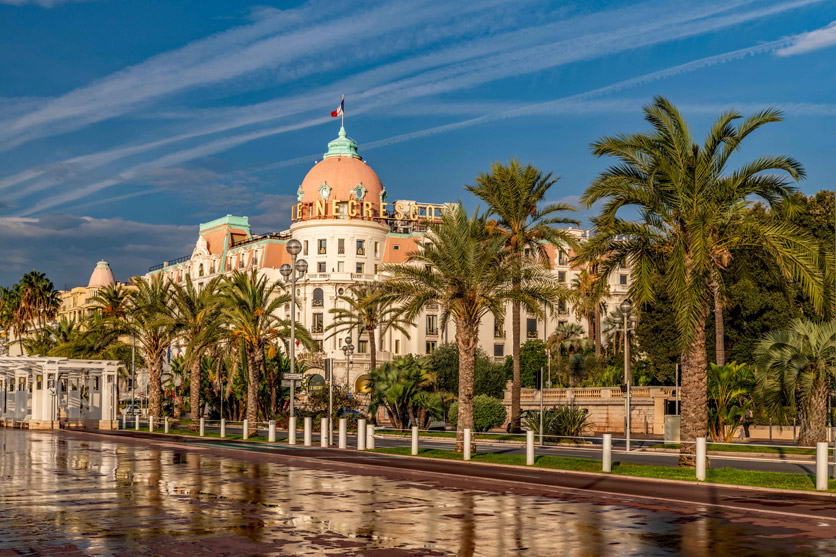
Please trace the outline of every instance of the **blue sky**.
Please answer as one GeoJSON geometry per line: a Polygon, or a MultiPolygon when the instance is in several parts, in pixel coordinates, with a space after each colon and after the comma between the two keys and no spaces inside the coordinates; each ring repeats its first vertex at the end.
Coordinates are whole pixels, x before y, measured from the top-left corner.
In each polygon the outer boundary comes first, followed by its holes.
{"type": "Polygon", "coordinates": [[[85,283],[97,260],[107,258],[119,280],[145,271],[149,265],[191,252],[200,223],[228,213],[249,216],[256,232],[285,230],[297,186],[340,128],[328,115],[346,94],[346,128],[395,199],[474,202],[462,188],[493,161],[517,156],[561,177],[551,198],[573,202],[608,162],[591,157],[589,144],[603,135],[644,129],[640,108],[661,93],[683,109],[699,139],[718,112],[732,107],[746,114],[770,105],[784,109],[787,121],[766,127],[748,141],[739,160],[767,153],[787,153],[802,161],[809,177],[798,186],[807,193],[835,186],[836,163],[836,0],[811,0],[591,2],[544,2],[489,0],[481,2],[357,2],[257,3],[206,0],[167,2],[137,0],[0,0],[0,284],[10,284],[33,267],[46,272],[59,288],[85,283]]]}

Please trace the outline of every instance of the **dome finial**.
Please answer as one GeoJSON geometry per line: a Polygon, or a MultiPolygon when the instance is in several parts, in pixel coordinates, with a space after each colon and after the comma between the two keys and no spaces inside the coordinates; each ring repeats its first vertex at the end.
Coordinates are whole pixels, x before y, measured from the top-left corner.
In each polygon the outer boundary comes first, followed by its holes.
{"type": "Polygon", "coordinates": [[[357,145],[355,141],[347,136],[347,133],[343,125],[341,127],[337,138],[328,143],[328,151],[323,156],[324,158],[335,157],[350,157],[360,159],[362,160],[357,151],[357,145]]]}

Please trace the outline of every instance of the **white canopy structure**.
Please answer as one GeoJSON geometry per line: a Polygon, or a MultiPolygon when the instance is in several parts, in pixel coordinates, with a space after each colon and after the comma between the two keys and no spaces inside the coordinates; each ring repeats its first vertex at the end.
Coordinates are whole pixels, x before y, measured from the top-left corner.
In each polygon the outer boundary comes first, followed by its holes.
{"type": "Polygon", "coordinates": [[[52,357],[0,356],[0,423],[8,427],[28,427],[34,429],[56,429],[60,427],[82,427],[100,429],[110,429],[115,427],[118,404],[116,387],[119,362],[112,360],[80,360],[52,357]]]}

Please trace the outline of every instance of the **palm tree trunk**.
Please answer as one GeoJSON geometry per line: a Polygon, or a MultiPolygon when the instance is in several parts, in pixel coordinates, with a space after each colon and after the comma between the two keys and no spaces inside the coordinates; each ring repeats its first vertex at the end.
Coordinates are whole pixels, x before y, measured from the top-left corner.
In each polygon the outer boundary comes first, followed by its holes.
{"type": "Polygon", "coordinates": [[[248,383],[247,398],[246,417],[248,421],[248,435],[255,435],[256,431],[256,424],[258,413],[258,392],[260,371],[262,356],[258,348],[247,348],[248,370],[248,383]]]}
{"type": "Polygon", "coordinates": [[[715,332],[715,359],[717,366],[725,366],[724,330],[723,309],[720,287],[715,280],[712,285],[714,304],[715,332]]]}
{"type": "Polygon", "coordinates": [[[162,356],[152,355],[146,352],[146,362],[148,363],[149,381],[149,405],[148,409],[149,415],[159,419],[162,417],[162,386],[161,382],[162,364],[162,356]]]}
{"type": "Polygon", "coordinates": [[[826,420],[827,422],[827,383],[824,381],[817,381],[814,385],[808,403],[809,407],[805,408],[800,423],[800,428],[797,445],[802,446],[814,446],[818,442],[822,442],[827,441],[826,420]]]}
{"type": "Polygon", "coordinates": [[[367,329],[368,336],[370,355],[370,372],[376,368],[376,349],[375,328],[367,329]]]}
{"type": "Polygon", "coordinates": [[[521,332],[520,328],[521,309],[519,301],[512,301],[512,348],[513,370],[511,394],[511,415],[510,428],[511,432],[520,432],[521,405],[521,378],[520,355],[521,332]]]}
{"type": "Polygon", "coordinates": [[[191,364],[190,371],[190,418],[192,422],[191,427],[192,430],[196,430],[199,418],[200,396],[201,363],[200,358],[195,357],[191,364]]]}
{"type": "Polygon", "coordinates": [[[707,397],[707,367],[705,326],[706,316],[701,316],[695,326],[695,333],[690,345],[683,353],[681,357],[682,365],[682,387],[681,406],[682,412],[681,433],[681,445],[679,462],[680,466],[694,467],[696,463],[696,438],[701,437],[706,437],[708,432],[707,397]]]}
{"type": "Polygon", "coordinates": [[[474,389],[475,355],[478,342],[478,326],[461,319],[456,319],[456,339],[459,350],[459,386],[456,452],[463,452],[464,436],[464,429],[470,429],[473,433],[474,420],[473,411],[474,389]]]}
{"type": "Polygon", "coordinates": [[[601,322],[600,303],[596,303],[594,311],[594,325],[595,335],[594,339],[595,347],[595,354],[596,358],[600,359],[602,350],[601,341],[601,322]]]}

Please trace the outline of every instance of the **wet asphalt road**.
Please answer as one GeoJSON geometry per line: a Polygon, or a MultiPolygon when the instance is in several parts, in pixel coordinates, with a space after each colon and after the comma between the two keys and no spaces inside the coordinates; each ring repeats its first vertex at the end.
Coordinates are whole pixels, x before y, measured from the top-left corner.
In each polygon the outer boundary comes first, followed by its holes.
{"type": "Polygon", "coordinates": [[[818,519],[810,502],[781,498],[759,501],[759,510],[747,510],[747,502],[755,493],[737,493],[737,508],[713,503],[729,501],[729,495],[717,491],[706,504],[682,504],[628,495],[612,495],[488,478],[456,477],[442,472],[451,463],[435,462],[438,473],[408,469],[408,461],[400,458],[400,470],[384,462],[395,458],[311,449],[277,450],[271,447],[245,451],[223,442],[180,443],[79,433],[0,430],[3,452],[0,471],[0,556],[25,554],[196,555],[618,555],[687,554],[691,555],[812,554],[836,552],[836,500],[821,507],[818,519]],[[782,514],[807,505],[808,514],[782,514]]]}

